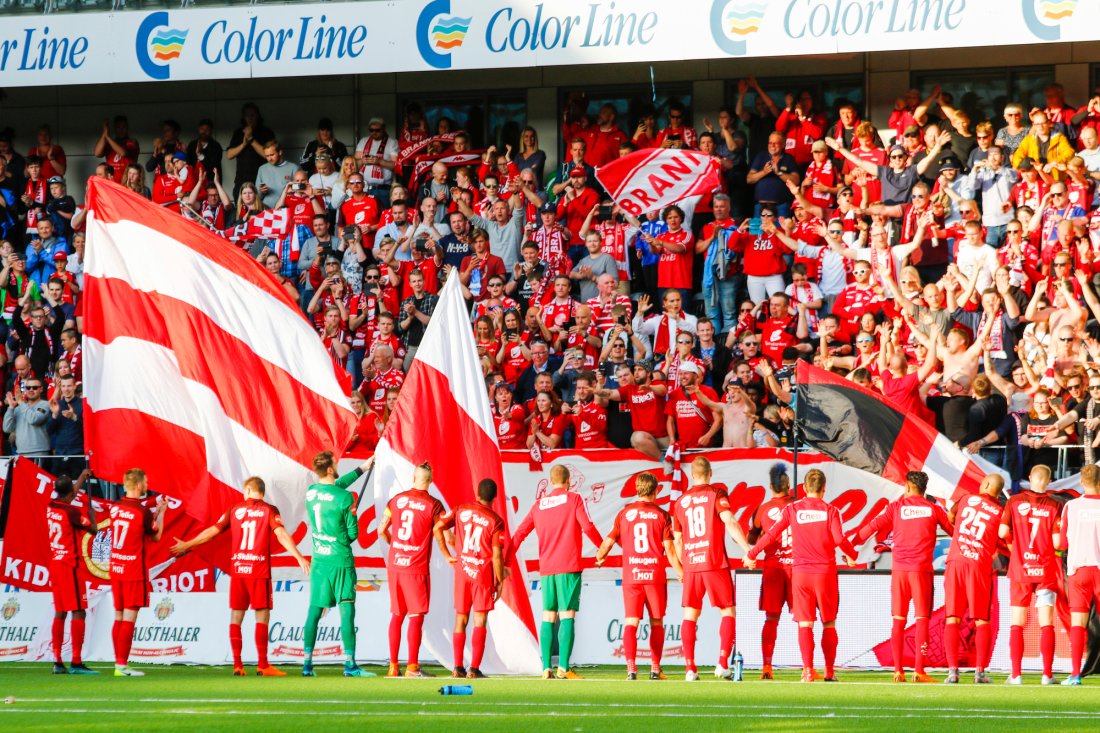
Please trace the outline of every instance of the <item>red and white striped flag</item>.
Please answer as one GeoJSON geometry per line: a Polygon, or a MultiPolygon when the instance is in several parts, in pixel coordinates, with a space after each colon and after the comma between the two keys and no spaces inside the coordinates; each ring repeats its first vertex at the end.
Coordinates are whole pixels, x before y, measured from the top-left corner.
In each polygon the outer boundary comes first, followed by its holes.
{"type": "MultiPolygon", "coordinates": [[[[456,277],[448,279],[378,446],[374,471],[375,499],[379,517],[390,497],[411,487],[414,467],[427,460],[433,467],[432,493],[440,497],[448,509],[476,500],[474,487],[483,478],[492,478],[499,486],[494,508],[510,527],[514,519],[505,493],[500,453],[466,306],[456,277]]],[[[523,572],[514,558],[494,612],[490,613],[484,669],[489,673],[536,674],[542,669],[535,625],[523,572]]],[[[454,569],[436,552],[431,561],[431,602],[423,642],[435,658],[446,663],[452,658],[453,596],[454,569]]]]}
{"type": "Polygon", "coordinates": [[[212,521],[230,503],[240,500],[243,479],[256,474],[267,482],[269,499],[281,509],[289,529],[299,527],[312,458],[320,450],[342,451],[358,424],[349,404],[350,380],[333,363],[312,326],[280,284],[244,251],[225,247],[223,239],[115,184],[90,178],[84,301],[84,340],[85,440],[96,475],[118,482],[127,468],[142,467],[149,477],[150,488],[183,500],[188,513],[201,521],[212,521]]]}
{"type": "Polygon", "coordinates": [[[691,149],[657,148],[638,150],[597,169],[595,173],[599,182],[619,206],[627,213],[637,217],[651,211],[659,210],[690,197],[699,196],[717,190],[722,183],[718,159],[691,149]]]}

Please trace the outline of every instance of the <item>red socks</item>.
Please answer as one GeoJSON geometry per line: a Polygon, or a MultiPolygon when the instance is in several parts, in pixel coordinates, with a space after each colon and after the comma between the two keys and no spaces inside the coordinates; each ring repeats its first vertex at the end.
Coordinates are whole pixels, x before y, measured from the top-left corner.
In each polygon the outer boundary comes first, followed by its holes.
{"type": "Polygon", "coordinates": [[[928,645],[929,621],[927,617],[918,617],[915,622],[915,658],[914,671],[918,674],[925,674],[924,663],[928,645]]]}
{"type": "Polygon", "coordinates": [[[389,652],[390,656],[389,658],[390,664],[397,664],[398,660],[401,637],[401,632],[404,616],[391,613],[391,617],[388,630],[389,652]]]}
{"type": "Polygon", "coordinates": [[[82,647],[84,643],[86,618],[78,618],[74,616],[71,621],[72,664],[77,665],[82,664],[82,647]]]}
{"type": "Polygon", "coordinates": [[[62,651],[64,635],[64,618],[54,617],[52,625],[52,642],[56,664],[62,664],[62,651]]]}
{"type": "Polygon", "coordinates": [[[454,666],[456,669],[464,666],[464,652],[467,635],[465,631],[459,632],[455,631],[453,638],[453,652],[454,666]]]}
{"type": "Polygon", "coordinates": [[[695,660],[695,655],[696,635],[697,625],[696,621],[685,619],[682,623],[681,632],[683,651],[687,671],[697,671],[695,660]]]}
{"type": "Polygon", "coordinates": [[[1023,627],[1018,625],[1011,625],[1010,630],[1009,647],[1011,670],[1011,676],[1016,677],[1022,675],[1022,659],[1024,648],[1023,627]]]}
{"type": "Polygon", "coordinates": [[[487,627],[482,627],[474,626],[472,634],[472,647],[471,666],[475,668],[480,669],[485,650],[487,634],[487,627]]]}
{"type": "Polygon", "coordinates": [[[762,634],[762,648],[763,664],[766,666],[771,666],[777,637],[777,631],[779,619],[775,619],[765,618],[762,634]]]}
{"type": "Polygon", "coordinates": [[[664,625],[653,625],[651,621],[650,635],[649,639],[651,655],[651,668],[655,669],[659,667],[662,661],[664,640],[664,625]]]}
{"type": "Polygon", "coordinates": [[[959,655],[959,647],[960,637],[959,624],[947,622],[945,626],[944,638],[945,652],[949,669],[957,670],[959,665],[958,659],[959,655]]]}
{"type": "Polygon", "coordinates": [[[1040,649],[1043,667],[1043,675],[1049,677],[1053,677],[1053,663],[1055,648],[1055,631],[1053,625],[1040,627],[1040,649]]]}
{"type": "Polygon", "coordinates": [[[258,667],[262,669],[269,666],[268,655],[268,641],[269,635],[268,624],[256,623],[254,632],[254,636],[257,649],[258,661],[258,667]]]}
{"type": "Polygon", "coordinates": [[[119,621],[119,648],[116,652],[116,663],[127,666],[133,641],[135,622],[129,621],[119,621]],[[121,661],[117,660],[121,657],[121,661]]]}
{"type": "Polygon", "coordinates": [[[815,646],[812,627],[805,627],[799,626],[798,631],[798,641],[804,669],[812,669],[814,666],[814,652],[815,646]]]}
{"type": "Polygon", "coordinates": [[[902,672],[904,668],[903,660],[904,640],[905,619],[894,618],[892,621],[891,640],[891,647],[895,672],[902,672]]]}
{"type": "Polygon", "coordinates": [[[734,643],[736,627],[736,621],[735,617],[729,616],[722,616],[720,624],[720,640],[718,666],[724,668],[728,668],[731,655],[734,643]]]}
{"type": "Polygon", "coordinates": [[[976,625],[976,666],[979,671],[983,671],[988,663],[991,643],[991,627],[989,623],[976,625]]]}
{"type": "Polygon", "coordinates": [[[1073,626],[1070,630],[1072,675],[1079,676],[1081,672],[1082,658],[1085,650],[1087,639],[1087,629],[1083,626],[1073,626]]]}
{"type": "Polygon", "coordinates": [[[408,665],[418,665],[418,656],[421,643],[424,620],[425,618],[423,614],[410,617],[407,634],[408,656],[408,665]]]}
{"type": "Polygon", "coordinates": [[[824,627],[822,633],[821,643],[824,659],[825,669],[824,673],[826,678],[830,678],[834,676],[834,668],[838,644],[838,635],[835,627],[824,627]]]}
{"type": "Polygon", "coordinates": [[[243,646],[242,629],[240,624],[235,624],[231,623],[229,627],[229,636],[234,666],[238,667],[242,666],[242,650],[243,646]]]}
{"type": "Polygon", "coordinates": [[[637,645],[637,638],[638,626],[635,624],[629,624],[624,626],[624,649],[626,661],[627,671],[632,673],[636,671],[637,645]]]}
{"type": "Polygon", "coordinates": [[[113,622],[111,634],[116,665],[125,665],[125,660],[120,661],[120,646],[119,632],[121,625],[121,620],[117,620],[113,622]]]}

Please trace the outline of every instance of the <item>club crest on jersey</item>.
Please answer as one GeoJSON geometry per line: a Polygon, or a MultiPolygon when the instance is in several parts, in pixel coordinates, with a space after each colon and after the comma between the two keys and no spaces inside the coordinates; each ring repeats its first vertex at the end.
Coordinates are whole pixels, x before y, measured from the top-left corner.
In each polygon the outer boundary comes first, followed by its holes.
{"type": "Polygon", "coordinates": [[[162,622],[170,617],[174,610],[174,605],[170,598],[163,598],[157,605],[154,610],[155,615],[158,621],[162,622]]]}
{"type": "Polygon", "coordinates": [[[16,598],[12,597],[7,600],[0,609],[0,613],[4,621],[9,621],[17,615],[20,609],[20,604],[16,598]]]}
{"type": "Polygon", "coordinates": [[[472,510],[467,509],[462,511],[459,516],[460,521],[465,522],[469,521],[473,514],[472,510]]]}
{"type": "Polygon", "coordinates": [[[681,507],[687,508],[691,505],[691,497],[685,496],[680,499],[681,507]]]}
{"type": "Polygon", "coordinates": [[[580,426],[581,432],[589,432],[591,428],[590,424],[586,421],[582,420],[580,426]]]}
{"type": "Polygon", "coordinates": [[[1031,505],[1024,503],[1022,503],[1017,506],[1018,513],[1022,516],[1027,516],[1031,511],[1031,505]]]}
{"type": "Polygon", "coordinates": [[[246,511],[243,507],[237,509],[234,513],[235,519],[242,520],[245,515],[246,511]]]}
{"type": "Polygon", "coordinates": [[[981,503],[980,497],[976,495],[973,495],[967,498],[966,502],[968,506],[975,506],[981,503]]]}
{"type": "Polygon", "coordinates": [[[767,515],[770,519],[774,521],[778,521],[782,515],[782,510],[778,507],[773,507],[768,511],[767,515]]]}
{"type": "Polygon", "coordinates": [[[498,426],[498,435],[504,436],[509,432],[510,426],[509,421],[503,419],[498,426]]]}
{"type": "Polygon", "coordinates": [[[625,517],[627,521],[634,521],[638,513],[636,509],[630,509],[626,512],[625,517]]]}
{"type": "Polygon", "coordinates": [[[402,496],[398,497],[395,504],[398,509],[402,509],[406,507],[409,501],[407,497],[402,496]]]}

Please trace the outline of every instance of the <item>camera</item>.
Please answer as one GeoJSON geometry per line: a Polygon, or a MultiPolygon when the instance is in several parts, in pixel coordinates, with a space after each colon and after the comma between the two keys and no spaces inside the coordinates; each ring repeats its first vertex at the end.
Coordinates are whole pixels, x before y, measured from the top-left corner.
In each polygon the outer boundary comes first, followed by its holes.
{"type": "Polygon", "coordinates": [[[626,327],[627,322],[627,318],[625,314],[623,314],[616,317],[615,322],[617,325],[626,327]]]}
{"type": "Polygon", "coordinates": [[[418,236],[414,242],[414,247],[416,251],[422,253],[426,253],[428,248],[427,247],[428,238],[425,234],[420,236],[418,236]]]}
{"type": "Polygon", "coordinates": [[[598,214],[598,221],[602,222],[606,222],[612,220],[612,206],[606,204],[600,206],[598,214]]]}
{"type": "Polygon", "coordinates": [[[567,332],[575,327],[577,323],[575,316],[571,316],[565,323],[563,327],[567,332]]]}
{"type": "Polygon", "coordinates": [[[304,191],[306,188],[306,184],[302,183],[294,183],[290,186],[292,191],[304,191]]]}
{"type": "Polygon", "coordinates": [[[671,141],[682,141],[682,133],[669,133],[666,138],[671,141]]]}
{"type": "Polygon", "coordinates": [[[357,240],[357,227],[352,226],[348,226],[344,227],[342,235],[344,240],[350,242],[357,240]]]}
{"type": "Polygon", "coordinates": [[[512,329],[504,330],[504,335],[506,340],[511,340],[515,339],[518,335],[517,331],[512,329]]]}

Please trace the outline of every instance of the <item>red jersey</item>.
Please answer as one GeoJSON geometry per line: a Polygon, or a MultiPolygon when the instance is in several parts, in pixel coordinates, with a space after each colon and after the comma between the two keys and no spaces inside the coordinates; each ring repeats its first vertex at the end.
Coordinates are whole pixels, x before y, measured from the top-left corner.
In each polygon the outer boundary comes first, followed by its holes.
{"type": "Polygon", "coordinates": [[[392,368],[385,372],[377,373],[374,379],[361,381],[359,389],[360,393],[366,398],[371,409],[380,414],[384,411],[386,399],[386,391],[390,388],[400,388],[404,382],[405,376],[403,372],[396,368],[392,368]]]}
{"type": "Polygon", "coordinates": [[[1003,508],[998,502],[984,495],[972,494],[962,499],[957,508],[953,538],[946,562],[971,562],[980,565],[991,573],[998,542],[998,526],[1003,508]]]}
{"type": "Polygon", "coordinates": [[[564,328],[565,324],[572,318],[579,303],[571,298],[569,298],[564,302],[560,302],[556,298],[544,306],[542,313],[544,323],[549,328],[559,327],[564,328]]]}
{"type": "Polygon", "coordinates": [[[599,297],[588,299],[585,304],[592,310],[592,321],[601,335],[610,330],[615,324],[615,319],[611,309],[616,305],[622,305],[625,310],[625,317],[629,322],[632,313],[633,305],[629,296],[617,293],[612,295],[611,302],[604,304],[599,297]]]}
{"type": "Polygon", "coordinates": [[[156,533],[152,510],[140,500],[124,497],[110,505],[112,542],[111,549],[110,572],[113,580],[147,580],[148,575],[145,559],[145,538],[156,533]]]}
{"type": "Polygon", "coordinates": [[[434,259],[426,257],[418,262],[414,260],[400,262],[397,272],[402,281],[401,301],[415,295],[409,279],[412,272],[417,271],[424,275],[424,291],[436,295],[439,291],[439,268],[434,259]]]}
{"type": "Polygon", "coordinates": [[[530,435],[534,435],[536,431],[542,433],[547,436],[564,436],[565,430],[568,424],[569,418],[565,415],[557,414],[559,415],[551,415],[549,419],[545,420],[536,415],[529,423],[530,435]]]}
{"type": "Polygon", "coordinates": [[[791,316],[778,319],[772,318],[767,319],[761,326],[760,337],[760,349],[762,354],[776,363],[781,363],[783,359],[783,350],[798,343],[798,339],[795,333],[797,326],[797,316],[791,316]]]}
{"type": "Polygon", "coordinates": [[[942,507],[924,497],[907,495],[892,502],[873,520],[860,529],[858,536],[860,542],[884,529],[893,533],[892,559],[892,570],[900,572],[933,572],[933,557],[938,528],[942,528],[949,536],[953,531],[946,512],[942,507]]]}
{"type": "Polygon", "coordinates": [[[372,196],[365,196],[361,199],[349,198],[342,204],[340,209],[341,219],[344,225],[350,225],[365,226],[377,224],[379,219],[380,211],[377,201],[372,196]]]}
{"type": "Polygon", "coordinates": [[[443,504],[423,490],[410,489],[394,496],[387,504],[384,512],[391,520],[391,542],[387,558],[387,570],[392,573],[428,574],[432,549],[433,529],[437,520],[444,512],[443,504]]]}
{"type": "Polygon", "coordinates": [[[1009,499],[1001,515],[1000,524],[1010,528],[1012,547],[1008,569],[1008,575],[1011,580],[1023,583],[1044,583],[1061,582],[1060,564],[1055,552],[1053,535],[1060,532],[1060,505],[1049,496],[1031,491],[1023,491],[1009,499]]]}
{"type": "Polygon", "coordinates": [[[642,386],[635,384],[618,386],[618,391],[622,402],[628,403],[632,426],[633,430],[649,433],[655,437],[667,437],[667,423],[665,417],[665,397],[657,395],[650,386],[642,386]]]}
{"type": "MultiPolygon", "coordinates": [[[[698,440],[709,431],[714,421],[714,414],[708,407],[703,406],[696,395],[688,395],[682,388],[678,388],[668,395],[665,407],[665,415],[674,417],[677,430],[678,441],[688,447],[697,447],[698,440]]],[[[714,402],[718,401],[717,394],[709,387],[705,385],[699,385],[699,390],[714,402]]]]}
{"type": "MultiPolygon", "coordinates": [[[[760,505],[754,514],[751,523],[751,527],[757,527],[766,534],[781,517],[786,507],[794,500],[789,494],[776,496],[760,505]]],[[[793,562],[791,554],[792,547],[791,532],[789,528],[780,534],[779,546],[773,550],[766,553],[764,558],[757,564],[761,567],[782,567],[788,570],[792,568],[793,562]]]]}
{"type": "Polygon", "coordinates": [[[661,240],[682,245],[687,248],[685,252],[677,253],[662,248],[658,263],[658,286],[662,288],[669,288],[690,289],[692,285],[693,264],[695,255],[693,249],[694,239],[690,230],[682,229],[677,232],[667,232],[659,236],[661,240]]]}
{"type": "Polygon", "coordinates": [[[787,266],[784,255],[791,251],[773,234],[761,233],[757,235],[750,232],[741,232],[736,236],[731,235],[728,241],[728,249],[742,253],[744,275],[764,277],[785,273],[787,266]]]}
{"type": "Polygon", "coordinates": [[[270,578],[271,537],[274,531],[284,526],[279,510],[274,506],[260,499],[246,499],[228,509],[214,524],[220,532],[230,531],[231,554],[230,559],[230,575],[236,577],[270,578]]]}
{"type": "Polygon", "coordinates": [[[492,563],[495,548],[504,548],[504,520],[489,507],[476,502],[461,504],[453,511],[442,516],[441,521],[446,529],[453,529],[459,567],[469,580],[478,584],[493,585],[495,580],[492,563]]]}
{"type": "Polygon", "coordinates": [[[605,448],[610,447],[606,439],[607,421],[607,411],[593,400],[586,403],[580,403],[581,414],[570,416],[576,436],[576,449],[605,448]]]}
{"type": "Polygon", "coordinates": [[[139,143],[129,138],[114,141],[124,149],[124,154],[120,155],[113,147],[108,146],[104,160],[112,169],[115,182],[121,184],[126,174],[126,168],[137,161],[140,153],[139,143]]]}
{"type": "MultiPolygon", "coordinates": [[[[804,180],[827,187],[834,187],[838,185],[838,174],[832,160],[826,158],[823,163],[819,163],[815,160],[811,161],[807,167],[804,180]]],[[[805,196],[808,201],[822,208],[831,208],[834,204],[834,195],[828,192],[822,193],[817,193],[812,184],[805,189],[805,196]]]]}
{"type": "Polygon", "coordinates": [[[51,557],[52,562],[74,567],[80,553],[79,546],[80,532],[94,532],[95,528],[86,514],[71,504],[55,500],[47,506],[46,516],[51,557]]]}
{"type": "Polygon", "coordinates": [[[513,539],[513,547],[517,549],[532,531],[537,532],[539,545],[539,575],[544,576],[580,572],[582,568],[582,535],[587,536],[594,545],[598,546],[602,544],[603,539],[589,517],[585,503],[580,496],[569,491],[567,487],[552,487],[539,497],[517,529],[513,539]]]}
{"type": "Polygon", "coordinates": [[[725,526],[720,514],[731,510],[728,497],[724,489],[707,484],[700,484],[690,489],[672,505],[673,531],[682,535],[682,550],[681,557],[684,573],[704,572],[725,569],[730,567],[725,547],[725,526]]]}
{"type": "Polygon", "coordinates": [[[760,552],[778,541],[789,527],[791,534],[791,557],[793,570],[800,573],[819,574],[836,572],[836,549],[840,548],[846,555],[854,558],[857,554],[854,548],[844,536],[840,511],[819,498],[807,496],[786,506],[780,517],[750,551],[750,556],[754,557],[760,552]]]}
{"type": "MultiPolygon", "coordinates": [[[[312,233],[313,229],[313,219],[315,215],[313,204],[313,199],[301,194],[293,193],[288,193],[284,200],[284,205],[289,211],[295,226],[301,225],[307,227],[312,233]]],[[[320,210],[324,211],[323,202],[320,210]]]]}
{"type": "Polygon", "coordinates": [[[1023,179],[1015,183],[1010,193],[1009,200],[1016,209],[1022,206],[1027,206],[1031,208],[1035,211],[1039,211],[1039,203],[1046,194],[1049,186],[1038,177],[1035,181],[1030,183],[1023,179]]]}
{"type": "Polygon", "coordinates": [[[519,343],[528,344],[531,339],[531,333],[526,331],[520,335],[520,341],[504,341],[505,354],[501,365],[503,374],[506,382],[514,386],[523,372],[531,363],[524,353],[519,343]]]}
{"type": "Polygon", "coordinates": [[[524,420],[526,413],[523,407],[514,403],[502,416],[494,409],[493,417],[497,433],[498,442],[501,449],[526,449],[527,426],[524,420]]]}
{"type": "Polygon", "coordinates": [[[621,509],[615,519],[608,535],[622,546],[622,581],[624,585],[666,585],[664,542],[672,540],[672,518],[667,512],[652,502],[636,501],[621,509]]]}

